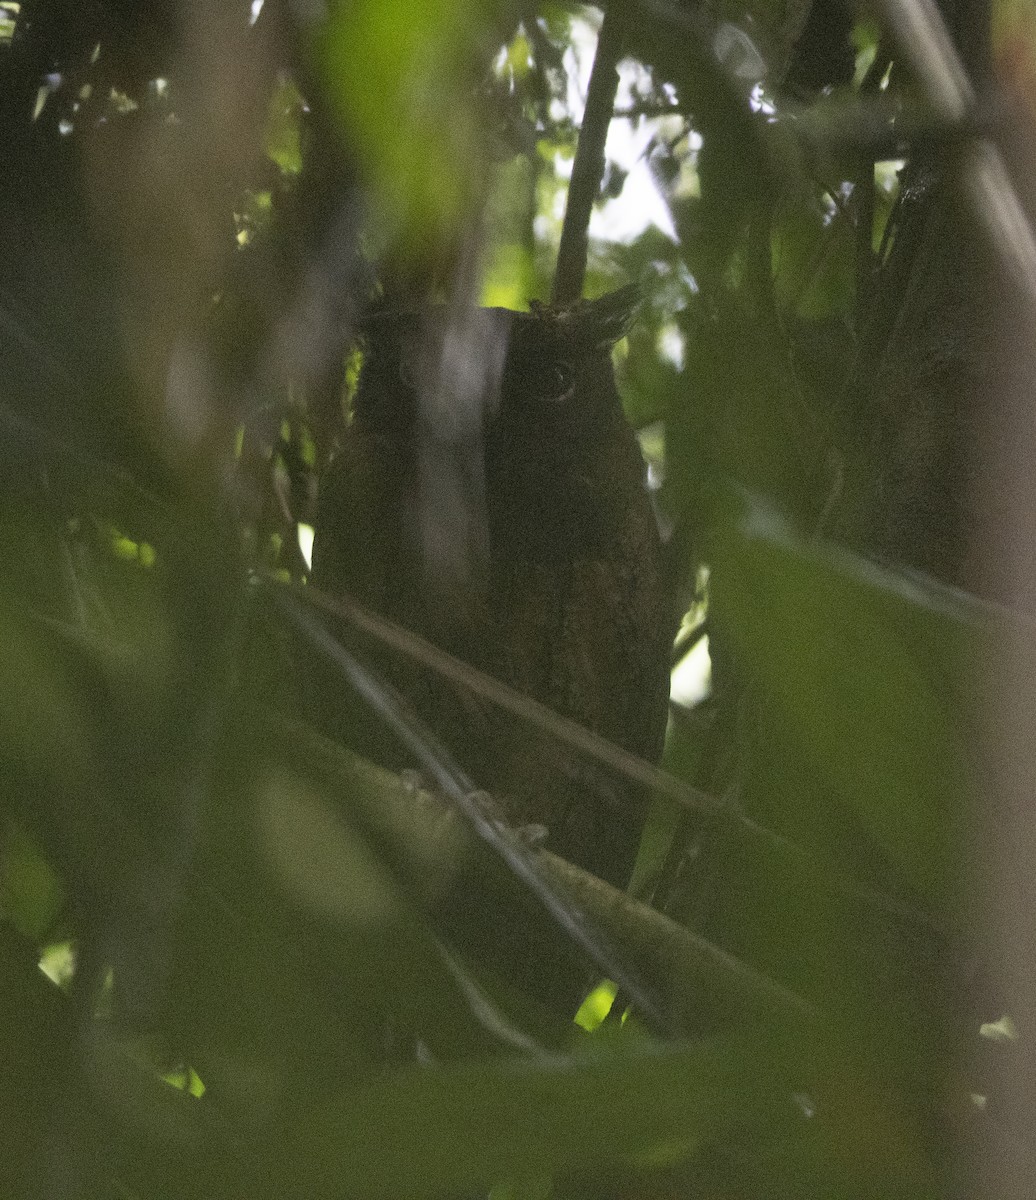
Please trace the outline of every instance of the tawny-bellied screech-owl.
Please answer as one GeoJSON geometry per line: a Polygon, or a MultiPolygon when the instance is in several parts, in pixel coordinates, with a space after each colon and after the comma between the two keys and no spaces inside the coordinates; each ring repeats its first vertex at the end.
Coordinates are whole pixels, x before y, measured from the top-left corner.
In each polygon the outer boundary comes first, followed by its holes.
{"type": "MultiPolygon", "coordinates": [[[[467,662],[643,758],[657,760],[665,734],[673,619],[655,516],[645,486],[644,462],[615,385],[610,349],[627,325],[633,296],[627,290],[567,309],[430,311],[374,317],[367,325],[360,383],[341,450],[321,482],[312,581],[332,595],[339,590],[428,638],[467,662]]],[[[625,884],[637,849],[647,801],[642,792],[508,714],[466,695],[440,677],[395,658],[388,673],[479,786],[489,790],[510,822],[546,826],[548,848],[617,885],[625,884]]]]}

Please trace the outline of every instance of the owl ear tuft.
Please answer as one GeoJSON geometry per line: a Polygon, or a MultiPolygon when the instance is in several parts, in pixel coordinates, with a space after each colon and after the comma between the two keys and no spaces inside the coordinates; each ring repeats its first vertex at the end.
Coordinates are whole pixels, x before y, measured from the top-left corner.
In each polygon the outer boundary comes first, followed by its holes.
{"type": "Polygon", "coordinates": [[[637,285],[631,284],[591,300],[580,300],[569,308],[558,313],[557,319],[572,339],[594,349],[607,349],[627,334],[633,323],[642,297],[637,285]]]}

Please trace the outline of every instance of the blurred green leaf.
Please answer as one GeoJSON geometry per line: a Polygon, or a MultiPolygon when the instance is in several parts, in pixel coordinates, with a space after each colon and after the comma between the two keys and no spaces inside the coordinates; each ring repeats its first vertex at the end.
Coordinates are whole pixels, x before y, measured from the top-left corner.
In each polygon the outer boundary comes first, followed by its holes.
{"type": "Polygon", "coordinates": [[[287,1158],[265,1149],[260,1162],[269,1187],[283,1197],[328,1195],[328,1181],[334,1180],[334,1194],[361,1197],[432,1196],[536,1173],[603,1169],[681,1145],[684,1157],[725,1129],[752,1121],[785,1099],[793,1068],[778,1065],[750,1038],[604,1054],[597,1059],[532,1062],[498,1061],[401,1070],[355,1090],[343,1090],[333,1103],[306,1105],[285,1131],[283,1145],[292,1149],[287,1158]]]}
{"type": "Polygon", "coordinates": [[[271,96],[266,131],[266,153],[284,175],[297,175],[302,167],[300,124],[304,103],[293,81],[283,76],[271,96]]]}
{"type": "Polygon", "coordinates": [[[942,908],[952,904],[959,888],[959,846],[966,780],[962,718],[956,696],[966,690],[967,650],[974,636],[975,612],[948,590],[835,549],[802,541],[762,501],[752,501],[742,524],[729,528],[716,557],[713,587],[717,618],[782,715],[795,748],[851,806],[906,882],[942,908]]]}
{"type": "Polygon", "coordinates": [[[836,211],[822,212],[814,205],[800,205],[784,210],[775,225],[772,244],[775,291],[784,308],[791,314],[803,319],[818,319],[850,313],[855,296],[854,274],[855,260],[854,232],[851,223],[836,211]]]}
{"type": "Polygon", "coordinates": [[[473,181],[478,178],[481,150],[470,92],[475,80],[469,58],[474,46],[488,33],[487,20],[496,6],[488,0],[475,4],[461,0],[365,0],[361,3],[336,5],[318,41],[317,57],[329,90],[353,145],[377,188],[379,216],[411,246],[454,231],[463,216],[473,181]]]}
{"type": "Polygon", "coordinates": [[[533,225],[537,167],[526,157],[520,156],[496,168],[495,184],[487,201],[486,220],[491,256],[484,272],[481,302],[488,307],[497,306],[525,310],[536,291],[533,225]]]}
{"type": "Polygon", "coordinates": [[[0,862],[0,918],[7,918],[21,934],[40,944],[51,931],[66,898],[61,883],[35,843],[24,830],[12,823],[0,842],[3,853],[0,862]]]}

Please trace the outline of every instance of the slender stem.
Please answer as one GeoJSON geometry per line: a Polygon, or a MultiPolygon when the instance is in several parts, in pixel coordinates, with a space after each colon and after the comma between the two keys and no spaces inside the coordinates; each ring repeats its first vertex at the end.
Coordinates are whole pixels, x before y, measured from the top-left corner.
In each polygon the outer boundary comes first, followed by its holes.
{"type": "Polygon", "coordinates": [[[605,142],[614,107],[618,81],[617,63],[621,57],[623,38],[619,5],[614,2],[607,7],[601,28],[590,78],[585,109],[574,161],[552,292],[552,304],[562,306],[578,300],[582,293],[587,257],[587,234],[592,208],[599,192],[604,169],[605,142]]]}

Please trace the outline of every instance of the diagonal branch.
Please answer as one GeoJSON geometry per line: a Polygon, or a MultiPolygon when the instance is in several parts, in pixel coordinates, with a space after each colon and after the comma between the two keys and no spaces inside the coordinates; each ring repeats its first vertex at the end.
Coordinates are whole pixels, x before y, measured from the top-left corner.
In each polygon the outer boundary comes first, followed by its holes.
{"type": "Polygon", "coordinates": [[[568,937],[588,955],[595,964],[629,993],[646,1020],[658,1031],[677,1036],[680,1031],[601,934],[563,892],[558,889],[543,870],[539,859],[505,824],[492,817],[474,786],[452,759],[445,747],[411,714],[407,713],[401,699],[327,632],[302,601],[303,591],[272,590],[272,599],[297,629],[331,660],[349,683],[374,709],[463,814],[475,834],[500,858],[568,937]]]}
{"type": "MultiPolygon", "coordinates": [[[[686,1003],[691,992],[697,996],[696,1005],[702,1015],[718,1013],[812,1021],[820,1016],[811,1003],[718,946],[593,875],[547,851],[528,850],[544,880],[587,918],[588,923],[617,951],[616,958],[645,980],[655,995],[678,990],[686,1003]]],[[[275,753],[291,747],[292,761],[319,772],[324,768],[341,781],[341,795],[373,794],[388,817],[388,827],[399,830],[419,821],[422,853],[422,871],[407,874],[416,889],[414,899],[422,908],[442,903],[438,882],[458,855],[458,837],[463,837],[462,815],[443,797],[402,785],[397,777],[323,737],[308,725],[261,706],[249,709],[248,726],[257,730],[262,745],[275,753]]]]}
{"type": "MultiPolygon", "coordinates": [[[[728,802],[682,782],[658,768],[615,745],[600,735],[463,662],[411,631],[403,628],[366,608],[343,592],[332,597],[312,586],[285,585],[269,577],[272,588],[290,587],[299,599],[345,622],[542,731],[589,758],[603,764],[630,781],[657,791],[690,811],[736,819],[742,824],[747,823],[728,802]]],[[[779,835],[769,835],[780,843],[779,835]]]]}
{"type": "Polygon", "coordinates": [[[820,872],[840,893],[856,896],[862,903],[892,912],[910,921],[927,924],[926,915],[839,873],[817,860],[811,852],[785,836],[755,822],[739,810],[733,797],[716,797],[685,782],[608,741],[600,735],[461,661],[418,635],[368,609],[343,592],[332,597],[310,585],[285,584],[268,574],[266,580],[272,590],[287,589],[299,600],[334,617],[547,734],[594,761],[608,767],[622,777],[647,788],[688,810],[706,817],[728,821],[748,840],[787,855],[789,860],[820,872]]]}

